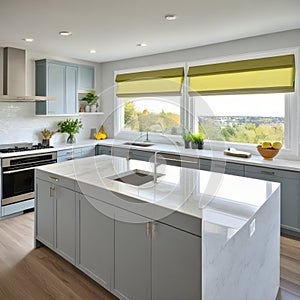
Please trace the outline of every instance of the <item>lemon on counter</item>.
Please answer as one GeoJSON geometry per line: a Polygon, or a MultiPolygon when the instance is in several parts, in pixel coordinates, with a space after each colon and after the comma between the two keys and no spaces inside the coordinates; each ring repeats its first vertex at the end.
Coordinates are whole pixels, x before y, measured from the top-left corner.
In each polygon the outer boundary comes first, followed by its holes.
{"type": "Polygon", "coordinates": [[[278,141],[274,142],[273,142],[272,146],[274,150],[275,149],[278,150],[282,148],[282,143],[278,141]]]}

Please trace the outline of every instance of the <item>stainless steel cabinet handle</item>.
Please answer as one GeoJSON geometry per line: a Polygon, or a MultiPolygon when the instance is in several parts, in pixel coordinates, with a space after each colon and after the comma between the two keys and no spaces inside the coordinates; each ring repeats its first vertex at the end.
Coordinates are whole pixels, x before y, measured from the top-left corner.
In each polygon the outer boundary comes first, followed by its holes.
{"type": "Polygon", "coordinates": [[[153,240],[155,236],[156,224],[155,222],[152,222],[151,227],[151,237],[153,240]]]}
{"type": "Polygon", "coordinates": [[[199,162],[197,161],[193,161],[180,159],[172,158],[168,158],[161,156],[163,157],[158,158],[158,160],[163,159],[167,161],[173,161],[177,162],[188,163],[196,164],[199,162]]]}
{"type": "Polygon", "coordinates": [[[54,197],[54,193],[55,187],[50,187],[50,197],[54,197]]]}
{"type": "Polygon", "coordinates": [[[146,236],[148,239],[149,235],[149,222],[147,222],[146,225],[146,236]]]}
{"type": "Polygon", "coordinates": [[[272,171],[261,171],[261,174],[269,175],[273,175],[276,173],[272,171]]]}
{"type": "Polygon", "coordinates": [[[74,157],[70,157],[65,160],[73,160],[79,158],[83,158],[80,156],[76,156],[74,157]]]}
{"type": "Polygon", "coordinates": [[[60,180],[58,178],[50,176],[48,176],[49,181],[50,180],[54,180],[53,181],[57,182],[60,180]]]}

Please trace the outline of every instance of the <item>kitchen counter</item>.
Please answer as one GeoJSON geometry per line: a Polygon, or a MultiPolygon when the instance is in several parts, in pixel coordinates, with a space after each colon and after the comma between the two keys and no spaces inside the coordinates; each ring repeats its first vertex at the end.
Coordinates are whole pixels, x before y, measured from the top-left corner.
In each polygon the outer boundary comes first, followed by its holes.
{"type": "Polygon", "coordinates": [[[53,148],[49,148],[36,150],[32,150],[16,152],[6,153],[0,153],[0,159],[2,158],[19,156],[26,155],[36,154],[64,150],[73,149],[91,146],[95,146],[97,145],[99,141],[90,139],[88,140],[84,140],[73,144],[61,143],[56,143],[50,146],[53,146],[53,148]]]}
{"type": "Polygon", "coordinates": [[[114,207],[157,221],[164,220],[174,213],[200,219],[200,228],[194,228],[195,232],[199,232],[202,242],[202,299],[275,299],[279,285],[279,264],[280,192],[278,183],[264,181],[191,169],[162,165],[158,166],[157,172],[165,175],[158,178],[158,183],[149,182],[140,186],[135,186],[112,180],[111,177],[135,169],[139,169],[153,172],[154,165],[150,163],[109,156],[101,155],[37,168],[36,177],[42,179],[61,178],[74,184],[68,183],[76,192],[84,195],[88,198],[97,199],[101,196],[101,200],[114,207]]]}
{"type": "Polygon", "coordinates": [[[206,159],[211,159],[216,161],[238,163],[246,165],[251,165],[292,171],[300,172],[300,161],[284,160],[275,158],[273,161],[265,160],[259,155],[253,155],[249,158],[243,158],[224,155],[223,151],[216,151],[204,149],[203,150],[191,149],[185,149],[185,147],[168,144],[154,144],[153,146],[145,147],[124,145],[125,140],[110,139],[102,140],[95,140],[89,139],[80,141],[74,144],[60,143],[53,144],[54,148],[26,151],[11,153],[0,153],[0,158],[11,157],[23,155],[28,155],[36,153],[43,153],[84,147],[100,145],[104,145],[124,148],[125,149],[138,149],[144,151],[153,152],[159,151],[177,154],[206,159]]]}
{"type": "Polygon", "coordinates": [[[239,163],[241,164],[258,166],[292,171],[300,172],[300,161],[285,160],[276,158],[272,160],[267,160],[263,159],[260,155],[253,155],[249,158],[243,158],[225,155],[222,151],[218,151],[203,149],[204,150],[192,149],[186,149],[182,146],[178,146],[169,144],[154,144],[153,146],[145,147],[133,146],[123,145],[127,141],[122,140],[108,139],[98,141],[97,145],[104,145],[117,147],[128,148],[133,148],[145,151],[156,152],[154,151],[159,151],[177,154],[184,155],[192,157],[208,159],[225,162],[239,163]]]}

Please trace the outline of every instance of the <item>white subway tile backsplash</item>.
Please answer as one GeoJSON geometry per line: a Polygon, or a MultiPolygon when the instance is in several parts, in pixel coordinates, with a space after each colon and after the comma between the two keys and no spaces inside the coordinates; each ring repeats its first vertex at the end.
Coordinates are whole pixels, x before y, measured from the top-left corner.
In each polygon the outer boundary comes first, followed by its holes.
{"type": "MultiPolygon", "coordinates": [[[[23,142],[29,142],[36,143],[41,142],[43,138],[41,132],[45,128],[53,130],[57,128],[57,123],[67,118],[67,116],[35,116],[35,103],[9,102],[0,102],[0,144],[5,144],[23,142]]],[[[71,118],[80,118],[83,124],[83,129],[76,135],[77,141],[89,139],[90,137],[90,128],[99,128],[103,121],[103,115],[86,115],[84,116],[74,116],[71,118]]],[[[67,134],[57,133],[52,137],[51,141],[61,143],[66,142],[67,134]]]]}

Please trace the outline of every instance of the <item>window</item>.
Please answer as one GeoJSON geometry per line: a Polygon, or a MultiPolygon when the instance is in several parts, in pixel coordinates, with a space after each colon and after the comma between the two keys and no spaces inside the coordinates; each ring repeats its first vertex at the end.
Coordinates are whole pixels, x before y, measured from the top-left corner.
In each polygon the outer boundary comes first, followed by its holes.
{"type": "Polygon", "coordinates": [[[165,134],[176,135],[180,134],[180,106],[181,96],[166,96],[164,97],[147,97],[125,98],[118,98],[119,108],[119,132],[124,132],[128,131],[141,132],[164,133],[165,134]]]}
{"type": "Polygon", "coordinates": [[[208,139],[211,140],[240,143],[257,144],[267,140],[285,142],[285,102],[286,94],[280,93],[278,94],[257,94],[229,95],[193,97],[195,112],[195,130],[199,130],[198,126],[204,130],[208,139]]]}
{"type": "Polygon", "coordinates": [[[217,149],[224,148],[224,141],[229,146],[236,146],[240,149],[255,150],[254,146],[264,141],[280,141],[285,145],[284,154],[288,156],[296,154],[298,150],[297,107],[297,94],[295,90],[295,65],[297,65],[297,56],[289,53],[281,56],[275,54],[269,57],[257,58],[242,60],[234,60],[209,64],[200,63],[191,65],[188,70],[189,86],[188,86],[191,105],[192,120],[190,124],[193,131],[204,131],[211,146],[217,149]]]}

